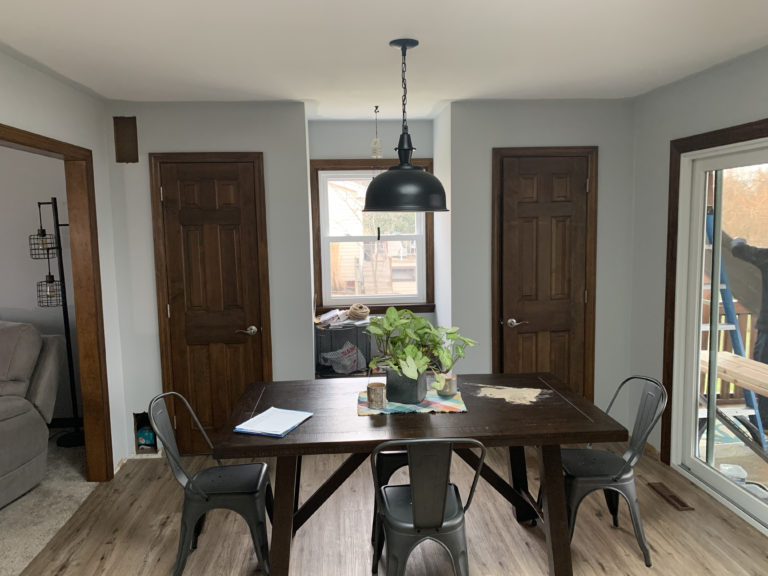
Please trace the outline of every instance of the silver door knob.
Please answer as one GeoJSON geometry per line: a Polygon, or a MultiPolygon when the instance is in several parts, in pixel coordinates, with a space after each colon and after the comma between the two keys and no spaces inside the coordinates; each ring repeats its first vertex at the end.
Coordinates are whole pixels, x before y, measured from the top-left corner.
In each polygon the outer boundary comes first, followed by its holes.
{"type": "Polygon", "coordinates": [[[522,321],[518,322],[515,318],[511,318],[507,320],[507,326],[510,328],[514,328],[521,325],[526,324],[528,324],[528,321],[522,321]]]}
{"type": "Polygon", "coordinates": [[[252,325],[247,328],[248,329],[242,330],[236,330],[235,333],[243,333],[252,336],[256,335],[258,331],[258,328],[252,325]]]}

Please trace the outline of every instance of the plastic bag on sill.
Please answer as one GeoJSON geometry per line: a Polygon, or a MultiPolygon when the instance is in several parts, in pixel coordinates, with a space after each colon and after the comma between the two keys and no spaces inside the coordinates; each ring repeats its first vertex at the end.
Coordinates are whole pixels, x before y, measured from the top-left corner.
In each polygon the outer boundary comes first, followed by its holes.
{"type": "Polygon", "coordinates": [[[348,374],[366,369],[366,361],[364,356],[360,350],[353,344],[347,341],[341,349],[325,353],[320,353],[320,363],[327,366],[330,365],[336,373],[344,374],[348,374]]]}

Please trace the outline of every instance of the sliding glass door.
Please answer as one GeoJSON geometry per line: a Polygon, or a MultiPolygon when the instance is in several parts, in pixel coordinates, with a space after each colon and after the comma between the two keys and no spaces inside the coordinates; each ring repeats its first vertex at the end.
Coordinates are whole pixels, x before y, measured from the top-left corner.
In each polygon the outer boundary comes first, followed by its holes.
{"type": "Polygon", "coordinates": [[[674,461],[701,482],[757,522],[768,526],[768,314],[768,145],[763,141],[693,153],[682,162],[676,305],[676,350],[685,352],[676,357],[674,387],[676,412],[673,432],[677,439],[674,461]]]}

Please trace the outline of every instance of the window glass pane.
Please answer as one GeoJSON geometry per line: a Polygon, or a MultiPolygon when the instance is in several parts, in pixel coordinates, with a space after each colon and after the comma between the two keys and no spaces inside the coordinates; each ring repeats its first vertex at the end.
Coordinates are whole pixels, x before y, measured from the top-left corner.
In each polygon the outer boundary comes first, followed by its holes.
{"type": "Polygon", "coordinates": [[[416,213],[400,212],[387,213],[377,212],[363,213],[365,194],[370,179],[328,179],[328,212],[329,218],[328,235],[333,236],[358,235],[375,235],[379,227],[381,235],[398,234],[416,234],[416,213]]]}
{"type": "Polygon", "coordinates": [[[415,241],[372,241],[368,242],[330,242],[330,262],[331,296],[336,297],[355,295],[373,296],[394,295],[418,295],[418,267],[417,246],[415,241]]]}
{"type": "Polygon", "coordinates": [[[768,448],[768,401],[753,389],[768,382],[768,334],[763,327],[768,313],[766,293],[768,286],[768,211],[764,208],[768,185],[768,164],[762,164],[708,172],[706,179],[705,233],[703,255],[700,373],[696,391],[696,408],[694,457],[720,472],[727,479],[768,503],[768,464],[756,455],[768,448]],[[713,236],[720,228],[721,238],[713,236]]]}

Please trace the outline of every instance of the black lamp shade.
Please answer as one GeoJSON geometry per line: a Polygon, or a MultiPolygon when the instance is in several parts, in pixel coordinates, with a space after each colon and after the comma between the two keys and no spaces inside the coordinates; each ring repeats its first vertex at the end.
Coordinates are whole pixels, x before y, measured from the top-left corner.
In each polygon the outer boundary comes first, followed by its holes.
{"type": "Polygon", "coordinates": [[[423,169],[410,163],[413,148],[409,134],[405,131],[401,135],[399,145],[397,149],[401,164],[392,167],[377,176],[372,180],[367,189],[363,211],[375,211],[392,212],[396,211],[419,212],[447,211],[445,191],[438,178],[423,169]]]}
{"type": "Polygon", "coordinates": [[[375,177],[367,188],[364,211],[406,211],[410,212],[427,211],[446,211],[446,200],[444,188],[437,178],[420,167],[407,164],[392,167],[375,177]]]}

